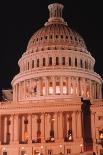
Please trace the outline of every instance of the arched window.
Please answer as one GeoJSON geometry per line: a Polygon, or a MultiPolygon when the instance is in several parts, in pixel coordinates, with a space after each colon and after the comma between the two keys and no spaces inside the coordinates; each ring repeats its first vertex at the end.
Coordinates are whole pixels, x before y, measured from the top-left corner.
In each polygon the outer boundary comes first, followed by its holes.
{"type": "Polygon", "coordinates": [[[32,60],[32,68],[34,68],[34,60],[32,60]]]}
{"type": "Polygon", "coordinates": [[[45,58],[43,58],[43,66],[45,66],[45,58]]]}
{"type": "Polygon", "coordinates": [[[39,59],[37,59],[37,67],[39,67],[39,59]]]}
{"type": "Polygon", "coordinates": [[[45,95],[46,93],[45,83],[46,82],[42,81],[42,95],[45,95]]]}
{"type": "Polygon", "coordinates": [[[65,57],[62,57],[62,65],[65,65],[65,57]]]}
{"type": "Polygon", "coordinates": [[[66,81],[63,81],[63,94],[67,94],[67,85],[66,81]]]}
{"type": "Polygon", "coordinates": [[[60,58],[56,57],[56,65],[59,65],[59,59],[60,58]]]}
{"type": "Polygon", "coordinates": [[[69,66],[71,66],[71,57],[69,57],[69,66]]]}
{"type": "Polygon", "coordinates": [[[7,152],[5,151],[4,150],[3,155],[7,155],[7,152]]]}
{"type": "Polygon", "coordinates": [[[29,61],[27,64],[27,70],[29,70],[29,61]]]}
{"type": "Polygon", "coordinates": [[[80,67],[83,68],[83,62],[84,61],[80,60],[80,67]]]}
{"type": "Polygon", "coordinates": [[[58,80],[56,83],[56,94],[59,95],[60,93],[60,82],[58,80]]]}
{"type": "Polygon", "coordinates": [[[50,95],[53,94],[53,86],[52,82],[49,82],[49,93],[50,95]]]}
{"type": "Polygon", "coordinates": [[[52,57],[49,57],[49,65],[52,65],[52,57]]]}
{"type": "Polygon", "coordinates": [[[77,68],[77,58],[75,58],[75,65],[77,68]]]}

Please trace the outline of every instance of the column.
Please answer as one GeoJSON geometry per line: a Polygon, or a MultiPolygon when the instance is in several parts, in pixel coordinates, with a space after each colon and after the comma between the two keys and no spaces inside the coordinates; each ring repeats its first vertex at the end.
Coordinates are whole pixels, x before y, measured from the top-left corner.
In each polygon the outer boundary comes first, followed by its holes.
{"type": "Polygon", "coordinates": [[[92,134],[92,139],[95,140],[96,139],[95,134],[95,113],[92,112],[91,115],[91,122],[92,134]]]}
{"type": "Polygon", "coordinates": [[[26,117],[22,116],[22,142],[26,141],[25,140],[24,137],[25,127],[24,120],[25,122],[25,118],[26,117]]]}
{"type": "Polygon", "coordinates": [[[12,114],[10,117],[10,143],[12,143],[14,139],[14,119],[12,114]]]}
{"type": "Polygon", "coordinates": [[[0,116],[0,146],[1,144],[1,140],[2,142],[1,137],[1,133],[2,135],[1,130],[2,125],[1,122],[2,124],[1,119],[1,114],[0,116]]]}
{"type": "Polygon", "coordinates": [[[37,140],[37,115],[35,114],[36,115],[32,115],[32,140],[37,140]]]}
{"type": "Polygon", "coordinates": [[[31,132],[32,128],[31,130],[32,122],[31,113],[30,115],[29,113],[28,118],[27,130],[28,132],[28,143],[31,143],[32,139],[31,132]]]}
{"type": "Polygon", "coordinates": [[[72,128],[73,140],[77,139],[76,138],[76,115],[75,110],[72,114],[72,128]]]}
{"type": "Polygon", "coordinates": [[[18,115],[16,115],[18,114],[14,115],[14,143],[18,143],[19,141],[19,131],[18,133],[19,128],[19,124],[18,115]]]}
{"type": "Polygon", "coordinates": [[[57,113],[54,113],[54,137],[56,142],[57,140],[57,122],[58,124],[57,119],[57,113]]]}
{"type": "Polygon", "coordinates": [[[69,131],[69,114],[67,114],[66,117],[67,127],[67,131],[69,131]]]}
{"type": "Polygon", "coordinates": [[[26,97],[26,83],[24,79],[24,100],[26,97]]]}
{"type": "Polygon", "coordinates": [[[41,128],[40,126],[41,134],[41,142],[44,142],[45,141],[44,136],[44,125],[45,121],[44,123],[45,119],[44,121],[45,117],[45,114],[43,112],[41,115],[41,128]]]}
{"type": "Polygon", "coordinates": [[[69,95],[70,95],[70,77],[68,77],[68,86],[67,90],[69,95]]]}
{"type": "Polygon", "coordinates": [[[77,136],[78,138],[82,138],[82,126],[81,123],[82,125],[81,118],[81,112],[80,110],[77,114],[77,136]]]}
{"type": "Polygon", "coordinates": [[[63,77],[60,77],[60,93],[62,96],[63,92],[63,77]]]}
{"type": "Polygon", "coordinates": [[[7,116],[5,116],[4,119],[4,143],[7,143],[7,116]]]}
{"type": "Polygon", "coordinates": [[[61,111],[58,116],[58,133],[59,141],[63,141],[63,113],[61,111]]]}
{"type": "Polygon", "coordinates": [[[76,79],[77,88],[76,92],[77,90],[77,96],[79,96],[79,85],[78,76],[76,79]]]}
{"type": "Polygon", "coordinates": [[[15,86],[15,98],[16,102],[18,99],[17,92],[18,94],[17,89],[17,83],[15,86]]]}
{"type": "Polygon", "coordinates": [[[50,114],[45,114],[45,140],[49,140],[50,138],[50,128],[51,130],[50,121],[50,114]]]}
{"type": "Polygon", "coordinates": [[[48,96],[48,78],[46,76],[45,81],[45,88],[46,92],[45,95],[48,96]]]}
{"type": "Polygon", "coordinates": [[[53,75],[52,79],[53,83],[53,95],[57,94],[56,93],[56,79],[53,75]]]}

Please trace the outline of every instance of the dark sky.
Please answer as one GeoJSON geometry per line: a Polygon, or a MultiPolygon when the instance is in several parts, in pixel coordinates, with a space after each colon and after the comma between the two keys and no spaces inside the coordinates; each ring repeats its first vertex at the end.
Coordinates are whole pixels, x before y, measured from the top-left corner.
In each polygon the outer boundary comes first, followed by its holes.
{"type": "Polygon", "coordinates": [[[97,0],[93,1],[87,0],[55,0],[57,1],[51,0],[17,0],[11,1],[9,0],[0,4],[1,8],[0,9],[1,10],[0,15],[1,15],[0,22],[1,29],[0,36],[0,43],[1,47],[0,52],[0,86],[3,88],[7,88],[11,87],[11,81],[15,75],[19,72],[18,63],[18,61],[22,54],[26,50],[27,44],[29,40],[33,33],[41,27],[42,27],[45,22],[47,21],[48,17],[48,7],[47,9],[48,4],[55,2],[58,2],[64,4],[63,16],[68,23],[69,26],[76,31],[81,34],[85,41],[88,49],[91,53],[91,54],[96,60],[95,71],[103,77],[103,56],[102,58],[103,50],[102,48],[103,44],[103,23],[102,25],[103,17],[103,5],[97,0]]]}

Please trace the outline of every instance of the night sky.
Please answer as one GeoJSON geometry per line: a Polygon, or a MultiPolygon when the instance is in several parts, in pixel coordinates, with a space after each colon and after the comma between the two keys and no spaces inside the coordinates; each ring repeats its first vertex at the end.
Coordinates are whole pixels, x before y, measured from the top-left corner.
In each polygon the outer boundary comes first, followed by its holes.
{"type": "Polygon", "coordinates": [[[103,56],[102,58],[103,50],[103,23],[102,25],[103,17],[103,5],[97,0],[93,1],[87,0],[55,0],[57,1],[51,0],[24,0],[26,1],[20,0],[15,0],[13,1],[7,1],[0,4],[1,6],[0,11],[1,9],[0,16],[1,14],[0,23],[1,30],[0,35],[0,43],[1,47],[0,52],[0,86],[4,89],[11,88],[11,81],[15,75],[19,72],[18,61],[22,54],[26,50],[27,44],[30,38],[33,34],[36,31],[47,21],[48,17],[48,4],[55,2],[58,2],[63,4],[64,5],[63,16],[65,20],[71,28],[77,31],[84,39],[88,49],[88,51],[90,51],[92,56],[96,59],[95,70],[95,71],[103,77],[103,56]]]}

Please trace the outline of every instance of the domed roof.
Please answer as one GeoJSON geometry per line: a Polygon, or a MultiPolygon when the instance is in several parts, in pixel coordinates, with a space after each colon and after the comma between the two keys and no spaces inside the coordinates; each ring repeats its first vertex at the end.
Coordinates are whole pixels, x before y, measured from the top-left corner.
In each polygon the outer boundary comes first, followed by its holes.
{"type": "Polygon", "coordinates": [[[48,22],[46,22],[44,26],[35,33],[33,35],[30,40],[28,44],[27,50],[32,49],[39,46],[43,47],[46,46],[59,45],[72,46],[74,47],[85,48],[86,50],[86,46],[83,39],[79,34],[72,30],[70,28],[67,24],[62,17],[62,12],[63,6],[62,4],[54,3],[55,4],[51,4],[48,6],[49,10],[50,18],[49,16],[48,22]]]}

